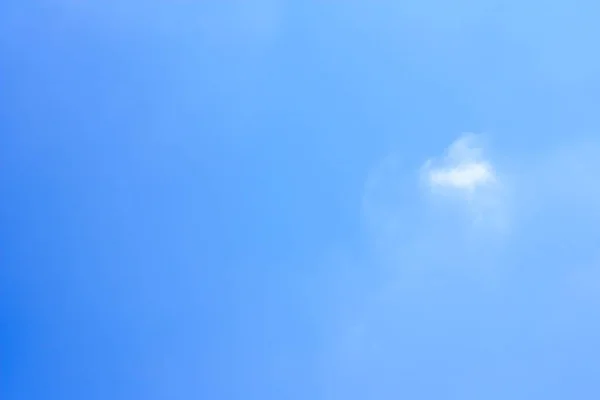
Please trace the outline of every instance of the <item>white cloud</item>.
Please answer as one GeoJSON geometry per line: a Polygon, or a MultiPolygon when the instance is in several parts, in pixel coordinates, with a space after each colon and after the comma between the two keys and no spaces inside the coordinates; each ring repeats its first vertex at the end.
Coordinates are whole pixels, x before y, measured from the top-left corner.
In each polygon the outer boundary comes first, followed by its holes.
{"type": "Polygon", "coordinates": [[[450,264],[449,260],[482,256],[486,259],[503,246],[512,225],[512,185],[504,168],[498,168],[485,149],[485,138],[480,135],[469,134],[457,138],[440,156],[428,159],[419,169],[419,163],[408,163],[406,158],[397,154],[386,157],[371,170],[368,176],[363,197],[362,212],[374,254],[383,265],[388,265],[393,269],[400,264],[406,269],[421,270],[425,264],[444,269],[450,264]],[[421,173],[416,178],[415,171],[421,173]],[[430,251],[433,246],[437,251],[430,251]]]}
{"type": "Polygon", "coordinates": [[[497,178],[494,169],[489,161],[483,158],[483,149],[477,144],[477,139],[474,135],[462,136],[449,147],[445,156],[440,162],[430,159],[425,163],[424,168],[429,185],[435,188],[442,188],[453,189],[471,192],[485,185],[493,184],[497,182],[497,178]]]}
{"type": "Polygon", "coordinates": [[[427,337],[428,346],[438,344],[442,355],[447,348],[448,326],[457,336],[466,337],[475,330],[477,338],[469,356],[488,354],[497,358],[495,340],[511,340],[512,334],[498,336],[498,326],[522,329],[525,320],[527,329],[548,332],[549,338],[590,331],[589,318],[597,312],[600,283],[600,266],[597,239],[600,234],[600,143],[597,139],[567,138],[561,142],[513,140],[514,148],[486,146],[481,135],[466,135],[459,138],[438,156],[426,161],[422,167],[408,156],[397,154],[386,157],[369,172],[363,199],[363,217],[369,230],[373,259],[365,261],[365,276],[374,277],[373,290],[350,307],[356,312],[339,329],[339,339],[332,344],[329,364],[332,386],[336,390],[355,390],[348,382],[376,387],[393,385],[395,375],[385,373],[416,365],[410,359],[411,340],[427,337]],[[498,235],[492,222],[510,223],[509,235],[498,235]],[[465,217],[480,217],[485,224],[472,229],[471,219],[465,217]],[[415,181],[415,169],[421,173],[421,192],[415,181]],[[465,321],[460,324],[447,324],[453,320],[465,321]],[[537,302],[531,303],[532,292],[537,302]]]}
{"type": "Polygon", "coordinates": [[[430,171],[429,175],[430,183],[437,186],[444,186],[467,190],[474,190],[477,186],[492,182],[494,179],[494,175],[489,165],[478,162],[468,162],[470,163],[461,164],[448,168],[437,169],[430,171]]]}
{"type": "MultiPolygon", "coordinates": [[[[421,166],[398,154],[388,155],[369,172],[363,197],[362,213],[374,253],[384,265],[423,268],[425,264],[434,269],[447,268],[449,256],[462,261],[455,263],[463,265],[497,263],[498,254],[514,257],[518,254],[537,251],[537,246],[547,246],[556,249],[568,246],[586,248],[592,244],[600,231],[600,185],[597,178],[600,174],[600,142],[593,137],[539,144],[535,147],[495,148],[482,135],[468,134],[459,137],[437,156],[425,159],[421,166]],[[529,241],[535,242],[535,250],[529,247],[529,241]],[[466,261],[470,257],[478,262],[466,261]]],[[[583,256],[581,252],[573,250],[573,256],[583,256]]]]}
{"type": "MultiPolygon", "coordinates": [[[[442,157],[427,160],[421,169],[421,176],[434,200],[450,201],[452,205],[460,207],[467,212],[470,218],[479,225],[493,226],[497,228],[505,229],[508,224],[506,184],[489,158],[484,148],[484,141],[481,135],[467,134],[460,137],[450,145],[442,157]]],[[[441,204],[434,202],[430,204],[441,204]]]]}

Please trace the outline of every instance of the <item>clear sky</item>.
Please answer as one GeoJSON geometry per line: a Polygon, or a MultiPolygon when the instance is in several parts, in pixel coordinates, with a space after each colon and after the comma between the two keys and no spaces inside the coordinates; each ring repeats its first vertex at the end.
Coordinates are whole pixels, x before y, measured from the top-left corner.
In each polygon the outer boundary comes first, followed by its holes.
{"type": "Polygon", "coordinates": [[[600,58],[598,51],[600,4],[593,1],[311,1],[5,0],[0,3],[0,399],[76,399],[370,399],[599,399],[600,393],[600,58]]]}

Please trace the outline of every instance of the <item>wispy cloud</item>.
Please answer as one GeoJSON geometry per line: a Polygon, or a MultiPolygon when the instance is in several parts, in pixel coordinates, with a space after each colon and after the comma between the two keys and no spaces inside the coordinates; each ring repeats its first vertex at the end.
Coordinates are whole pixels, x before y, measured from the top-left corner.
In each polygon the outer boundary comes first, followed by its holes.
{"type": "Polygon", "coordinates": [[[478,186],[486,184],[494,181],[494,174],[488,164],[476,162],[469,162],[464,164],[460,164],[452,167],[433,170],[429,172],[429,179],[431,184],[435,186],[440,186],[472,191],[478,186]]]}
{"type": "MultiPolygon", "coordinates": [[[[563,335],[590,330],[589,317],[597,310],[600,284],[600,257],[597,244],[600,231],[600,142],[595,138],[569,138],[557,143],[537,142],[517,143],[517,148],[491,146],[482,135],[462,135],[421,165],[404,163],[408,157],[390,155],[373,167],[368,176],[363,201],[363,214],[371,236],[374,258],[365,260],[364,278],[375,276],[372,290],[359,301],[352,295],[354,313],[340,329],[339,339],[332,345],[329,364],[334,389],[349,389],[347,382],[356,382],[390,384],[385,375],[377,371],[378,366],[385,365],[391,370],[401,370],[412,348],[401,344],[410,342],[412,333],[428,335],[428,340],[439,341],[442,355],[450,329],[458,337],[467,337],[477,327],[477,339],[496,340],[499,326],[522,326],[524,321],[534,320],[529,327],[537,331],[542,328],[551,335],[563,335]],[[508,235],[498,235],[495,227],[509,225],[508,235]],[[545,304],[543,308],[531,303],[532,293],[545,304]],[[448,315],[467,324],[448,324],[448,315]],[[484,223],[471,229],[472,216],[484,223]],[[385,267],[375,273],[374,265],[385,267]],[[459,217],[445,219],[446,213],[459,217]],[[506,301],[506,294],[517,300],[506,301]]],[[[473,353],[478,357],[488,350],[477,347],[473,353]]]]}
{"type": "Polygon", "coordinates": [[[421,176],[429,193],[436,199],[455,200],[454,205],[464,207],[474,222],[479,223],[491,224],[496,227],[506,228],[508,221],[507,208],[506,184],[500,176],[485,150],[484,139],[481,135],[467,134],[460,137],[452,143],[441,157],[436,157],[426,160],[421,169],[421,176]]]}
{"type": "Polygon", "coordinates": [[[533,239],[538,247],[550,243],[569,243],[585,248],[597,237],[600,218],[600,188],[596,178],[600,173],[600,142],[592,138],[580,138],[527,149],[523,148],[513,149],[493,146],[487,136],[475,134],[460,135],[436,156],[434,148],[431,157],[424,159],[421,166],[404,163],[402,157],[390,155],[370,171],[365,188],[362,211],[364,220],[377,255],[383,257],[389,265],[448,265],[446,261],[431,261],[439,254],[453,254],[459,259],[472,255],[479,257],[496,252],[530,252],[528,241],[533,239]]]}
{"type": "MultiPolygon", "coordinates": [[[[488,151],[484,135],[461,135],[445,149],[441,148],[437,156],[426,159],[421,163],[408,163],[405,158],[391,154],[373,167],[368,176],[363,197],[362,214],[374,254],[382,264],[393,269],[402,264],[404,271],[416,271],[431,268],[437,270],[446,268],[456,260],[472,257],[488,258],[503,246],[513,227],[512,181],[502,163],[494,163],[488,151]]],[[[471,262],[461,263],[463,267],[470,268],[471,262]]]]}
{"type": "Polygon", "coordinates": [[[430,159],[426,161],[423,167],[429,186],[434,189],[438,188],[471,192],[484,186],[497,183],[497,178],[492,164],[484,158],[484,151],[476,135],[466,135],[461,137],[451,144],[445,154],[441,159],[430,159]]]}

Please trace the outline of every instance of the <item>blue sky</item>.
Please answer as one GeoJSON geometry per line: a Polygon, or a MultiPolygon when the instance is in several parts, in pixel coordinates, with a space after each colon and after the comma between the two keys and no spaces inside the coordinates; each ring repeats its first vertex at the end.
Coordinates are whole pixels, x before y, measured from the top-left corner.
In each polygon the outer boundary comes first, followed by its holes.
{"type": "Polygon", "coordinates": [[[315,2],[274,0],[238,1],[7,1],[0,5],[0,398],[11,399],[596,399],[600,394],[600,141],[600,61],[596,49],[600,6],[593,2],[444,1],[315,2]]]}

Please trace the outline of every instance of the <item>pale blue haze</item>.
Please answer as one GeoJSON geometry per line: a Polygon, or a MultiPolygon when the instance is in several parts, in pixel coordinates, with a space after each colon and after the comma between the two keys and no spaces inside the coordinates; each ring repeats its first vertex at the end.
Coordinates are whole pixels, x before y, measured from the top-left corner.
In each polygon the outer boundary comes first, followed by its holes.
{"type": "Polygon", "coordinates": [[[600,399],[600,24],[600,4],[592,1],[363,1],[313,2],[309,1],[5,0],[0,3],[0,399],[96,399],[370,399],[600,399]],[[418,173],[427,159],[442,157],[446,148],[468,131],[485,135],[486,156],[497,170],[502,189],[482,203],[430,192],[418,173]]]}

